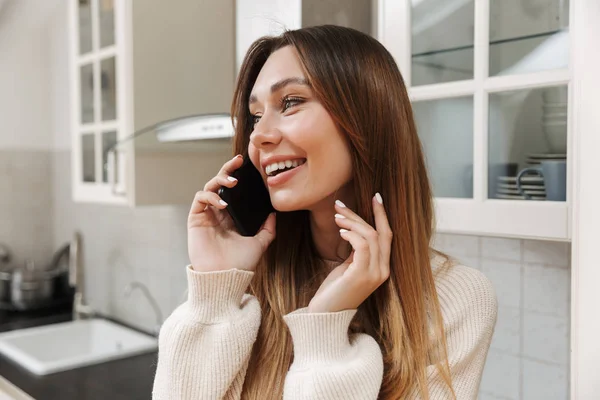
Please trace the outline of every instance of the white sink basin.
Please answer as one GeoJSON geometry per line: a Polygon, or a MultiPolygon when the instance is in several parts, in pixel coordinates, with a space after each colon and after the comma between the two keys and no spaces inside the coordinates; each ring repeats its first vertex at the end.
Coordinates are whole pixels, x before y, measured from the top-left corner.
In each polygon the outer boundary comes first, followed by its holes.
{"type": "Polygon", "coordinates": [[[109,321],[101,319],[72,321],[0,333],[0,352],[36,375],[43,375],[130,356],[157,350],[157,339],[109,321]]]}

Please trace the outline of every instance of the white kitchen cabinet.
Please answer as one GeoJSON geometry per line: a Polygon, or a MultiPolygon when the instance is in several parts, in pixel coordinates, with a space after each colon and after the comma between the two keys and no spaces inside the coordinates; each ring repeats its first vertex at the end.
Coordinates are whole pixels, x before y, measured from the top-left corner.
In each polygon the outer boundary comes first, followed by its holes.
{"type": "Polygon", "coordinates": [[[436,202],[437,228],[438,232],[561,240],[571,240],[571,205],[572,157],[574,112],[572,56],[584,49],[571,46],[569,28],[578,22],[569,17],[569,0],[552,0],[536,2],[521,0],[382,0],[380,13],[383,17],[381,40],[397,59],[409,90],[419,134],[426,155],[436,202]],[[515,188],[515,174],[526,167],[542,167],[541,161],[550,161],[545,178],[529,173],[525,174],[525,196],[515,188]],[[561,168],[566,170],[566,179],[560,180],[561,168]],[[564,200],[551,196],[556,192],[565,196],[564,200]]]}
{"type": "Polygon", "coordinates": [[[72,116],[72,186],[74,201],[111,204],[144,205],[189,203],[193,196],[216,171],[219,165],[231,156],[230,144],[225,140],[203,142],[158,143],[153,134],[141,136],[133,140],[125,140],[133,133],[158,122],[195,114],[229,113],[235,76],[235,8],[233,0],[211,1],[182,0],[175,2],[156,0],[70,0],[69,16],[72,116]]]}

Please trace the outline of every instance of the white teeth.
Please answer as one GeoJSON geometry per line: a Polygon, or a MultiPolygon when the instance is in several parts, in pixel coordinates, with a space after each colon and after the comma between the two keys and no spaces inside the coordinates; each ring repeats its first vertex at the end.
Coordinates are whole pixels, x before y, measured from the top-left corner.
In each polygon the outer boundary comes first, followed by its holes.
{"type": "Polygon", "coordinates": [[[301,160],[295,159],[297,160],[287,160],[279,162],[276,162],[266,166],[265,171],[267,175],[271,175],[273,173],[278,170],[283,170],[281,169],[296,167],[300,165],[304,164],[305,160],[301,160]]]}

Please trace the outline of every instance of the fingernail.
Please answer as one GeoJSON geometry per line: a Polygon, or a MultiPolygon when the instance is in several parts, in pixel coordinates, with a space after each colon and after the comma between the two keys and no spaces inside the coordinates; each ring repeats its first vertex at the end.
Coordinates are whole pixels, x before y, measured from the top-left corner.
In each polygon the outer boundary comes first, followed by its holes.
{"type": "Polygon", "coordinates": [[[340,207],[344,208],[346,207],[344,203],[339,200],[336,200],[335,203],[336,204],[340,207]]]}
{"type": "Polygon", "coordinates": [[[337,214],[336,212],[335,217],[336,218],[345,219],[346,217],[340,214],[337,214]]]}
{"type": "Polygon", "coordinates": [[[242,158],[242,155],[241,154],[237,154],[233,159],[240,158],[242,158]]]}
{"type": "Polygon", "coordinates": [[[344,228],[340,229],[340,233],[344,233],[349,231],[346,229],[342,229],[344,228]]]}
{"type": "Polygon", "coordinates": [[[228,204],[228,203],[221,199],[220,201],[219,199],[219,203],[222,205],[227,206],[228,204]]]}
{"type": "Polygon", "coordinates": [[[228,176],[227,179],[228,180],[232,182],[238,181],[237,180],[237,179],[231,176],[228,176]]]}
{"type": "Polygon", "coordinates": [[[377,192],[375,196],[377,201],[381,204],[383,204],[383,201],[381,196],[380,193],[377,192]]]}

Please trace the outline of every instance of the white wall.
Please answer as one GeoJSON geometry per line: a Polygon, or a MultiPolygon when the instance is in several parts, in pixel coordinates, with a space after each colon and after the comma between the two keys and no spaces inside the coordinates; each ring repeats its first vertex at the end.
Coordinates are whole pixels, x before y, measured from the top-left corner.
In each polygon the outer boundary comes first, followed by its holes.
{"type": "Polygon", "coordinates": [[[40,2],[9,0],[0,14],[0,53],[2,57],[0,64],[0,121],[2,121],[2,131],[0,135],[0,149],[50,150],[53,145],[52,134],[52,111],[48,106],[50,95],[51,70],[49,65],[50,51],[46,34],[47,16],[53,13],[61,1],[57,0],[45,0],[40,2]]]}
{"type": "Polygon", "coordinates": [[[70,116],[69,77],[68,38],[68,1],[60,0],[49,16],[47,30],[49,45],[49,56],[48,54],[50,86],[51,121],[50,125],[52,141],[51,145],[54,150],[71,150],[70,116]]]}

